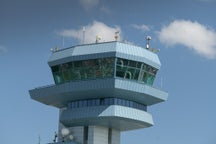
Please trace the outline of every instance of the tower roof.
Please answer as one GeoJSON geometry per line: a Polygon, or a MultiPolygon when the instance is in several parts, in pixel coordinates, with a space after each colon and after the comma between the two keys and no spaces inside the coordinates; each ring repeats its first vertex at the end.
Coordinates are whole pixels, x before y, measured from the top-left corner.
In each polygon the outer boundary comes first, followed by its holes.
{"type": "Polygon", "coordinates": [[[84,60],[89,59],[94,59],[108,57],[118,57],[127,59],[137,61],[143,62],[156,68],[159,69],[161,65],[160,61],[157,55],[157,54],[154,53],[144,48],[130,44],[122,42],[116,41],[111,41],[113,42],[95,43],[91,44],[79,45],[60,50],[53,53],[49,59],[48,62],[49,65],[52,66],[72,61],[84,60]]]}

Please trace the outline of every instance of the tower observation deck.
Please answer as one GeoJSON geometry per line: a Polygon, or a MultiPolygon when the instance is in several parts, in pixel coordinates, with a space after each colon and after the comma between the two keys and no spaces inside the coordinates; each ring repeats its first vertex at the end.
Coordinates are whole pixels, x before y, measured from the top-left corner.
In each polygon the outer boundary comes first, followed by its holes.
{"type": "Polygon", "coordinates": [[[115,41],[110,42],[79,45],[53,52],[48,62],[52,72],[55,83],[56,84],[47,86],[36,88],[29,91],[31,98],[44,104],[53,106],[60,109],[59,116],[59,121],[58,142],[53,141],[53,143],[84,144],[120,144],[120,132],[125,131],[149,127],[154,124],[151,114],[147,112],[147,107],[164,101],[168,98],[168,93],[152,86],[157,73],[161,65],[158,55],[144,48],[121,42],[115,41]]]}

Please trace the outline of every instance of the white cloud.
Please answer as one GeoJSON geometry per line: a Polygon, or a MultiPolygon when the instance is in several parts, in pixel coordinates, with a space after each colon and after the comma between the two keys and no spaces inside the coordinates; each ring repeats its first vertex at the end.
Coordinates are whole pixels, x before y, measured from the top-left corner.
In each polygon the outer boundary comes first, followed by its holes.
{"type": "Polygon", "coordinates": [[[140,30],[144,32],[150,31],[150,26],[148,26],[144,24],[140,25],[134,24],[132,24],[132,27],[138,30],[140,30]]]}
{"type": "Polygon", "coordinates": [[[92,8],[97,6],[99,4],[99,0],[79,0],[80,3],[82,7],[86,10],[92,9],[92,8]]]}
{"type": "MultiPolygon", "coordinates": [[[[94,21],[94,22],[86,26],[85,27],[85,43],[91,43],[95,42],[96,38],[96,36],[98,36],[102,39],[99,41],[111,41],[115,40],[114,38],[116,30],[117,31],[119,31],[121,35],[121,31],[120,27],[116,26],[114,27],[110,27],[103,23],[102,22],[94,21]]],[[[60,31],[59,34],[64,37],[67,37],[76,39],[80,42],[84,41],[83,40],[83,28],[79,28],[81,29],[68,29],[60,31]]]]}
{"type": "Polygon", "coordinates": [[[216,33],[214,30],[207,27],[197,22],[193,22],[188,20],[175,20],[168,25],[163,27],[159,33],[158,34],[159,39],[160,41],[168,46],[173,46],[179,44],[186,46],[188,48],[192,49],[197,53],[207,58],[216,58],[216,33]]]}
{"type": "Polygon", "coordinates": [[[3,53],[7,52],[8,50],[6,47],[2,46],[0,46],[0,54],[3,53]]]}

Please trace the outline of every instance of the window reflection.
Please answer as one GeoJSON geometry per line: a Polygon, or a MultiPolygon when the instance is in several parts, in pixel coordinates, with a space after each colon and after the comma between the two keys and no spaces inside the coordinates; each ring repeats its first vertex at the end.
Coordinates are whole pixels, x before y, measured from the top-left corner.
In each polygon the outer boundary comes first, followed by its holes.
{"type": "Polygon", "coordinates": [[[118,58],[117,57],[116,70],[116,76],[119,77],[127,79],[136,80],[140,82],[144,82],[144,83],[149,85],[153,85],[154,79],[156,75],[157,69],[148,65],[144,63],[134,61],[118,58]]]}
{"type": "Polygon", "coordinates": [[[51,67],[52,70],[55,83],[58,84],[70,81],[77,80],[91,79],[100,78],[105,78],[114,77],[114,69],[116,70],[115,75],[115,77],[118,77],[130,80],[133,80],[144,83],[152,86],[157,72],[157,69],[151,66],[144,63],[135,61],[118,58],[109,57],[109,58],[92,59],[90,60],[75,61],[66,63],[51,67]]]}
{"type": "Polygon", "coordinates": [[[56,84],[62,83],[75,80],[90,79],[97,78],[101,78],[114,77],[114,58],[104,58],[100,59],[96,59],[79,61],[70,62],[55,66],[51,67],[53,74],[54,80],[56,84]]]}

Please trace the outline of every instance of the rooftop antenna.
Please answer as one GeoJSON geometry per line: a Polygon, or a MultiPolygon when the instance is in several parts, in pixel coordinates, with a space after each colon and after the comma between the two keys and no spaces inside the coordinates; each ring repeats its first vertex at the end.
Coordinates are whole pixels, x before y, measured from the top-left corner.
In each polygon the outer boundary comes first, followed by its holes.
{"type": "Polygon", "coordinates": [[[86,30],[84,26],[83,28],[83,44],[85,44],[85,30],[86,30]]]}
{"type": "Polygon", "coordinates": [[[53,53],[59,51],[59,47],[57,45],[55,48],[51,48],[50,51],[53,53]]]}
{"type": "Polygon", "coordinates": [[[151,51],[154,53],[159,53],[160,51],[160,49],[151,48],[151,51]]]}
{"type": "Polygon", "coordinates": [[[119,33],[121,32],[117,31],[115,33],[115,38],[114,36],[115,40],[116,41],[117,41],[119,36],[119,33]]]}
{"type": "Polygon", "coordinates": [[[97,35],[96,38],[96,43],[100,42],[98,41],[101,40],[101,37],[97,35]]]}
{"type": "Polygon", "coordinates": [[[54,139],[53,142],[55,143],[58,136],[56,131],[55,133],[54,135],[54,139]]]}
{"type": "Polygon", "coordinates": [[[150,47],[149,42],[151,39],[151,37],[150,36],[146,36],[146,49],[149,49],[150,47]]]}

